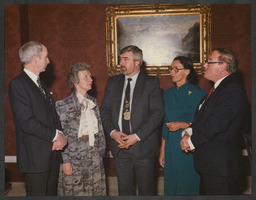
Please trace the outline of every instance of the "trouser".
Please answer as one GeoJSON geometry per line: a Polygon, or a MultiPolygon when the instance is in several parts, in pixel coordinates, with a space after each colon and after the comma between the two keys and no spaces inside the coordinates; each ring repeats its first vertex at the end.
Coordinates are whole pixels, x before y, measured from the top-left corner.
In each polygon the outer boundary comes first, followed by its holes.
{"type": "Polygon", "coordinates": [[[54,151],[51,156],[51,166],[49,171],[36,173],[24,173],[24,177],[26,190],[26,195],[29,196],[56,196],[57,194],[58,177],[59,173],[60,161],[58,157],[56,155],[57,151],[54,151]]]}
{"type": "Polygon", "coordinates": [[[200,181],[200,194],[203,195],[236,195],[240,194],[239,183],[239,177],[237,176],[226,177],[214,176],[202,175],[200,181]]]}
{"type": "Polygon", "coordinates": [[[129,150],[125,150],[123,149],[122,151],[121,149],[117,158],[115,158],[115,162],[117,174],[118,182],[118,191],[120,196],[127,196],[136,195],[136,182],[138,186],[138,195],[143,196],[148,195],[146,196],[151,196],[156,195],[155,180],[156,182],[156,162],[155,157],[153,157],[142,159],[136,159],[133,155],[129,153],[129,150]]]}

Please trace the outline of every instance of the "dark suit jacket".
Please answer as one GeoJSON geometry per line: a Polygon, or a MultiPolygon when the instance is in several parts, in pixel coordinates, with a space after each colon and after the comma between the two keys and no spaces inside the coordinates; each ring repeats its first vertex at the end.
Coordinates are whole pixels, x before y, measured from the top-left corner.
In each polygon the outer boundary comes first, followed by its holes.
{"type": "MultiPolygon", "coordinates": [[[[156,77],[151,77],[147,75],[141,71],[138,76],[134,91],[132,103],[131,118],[130,122],[131,124],[131,133],[136,133],[141,140],[134,145],[130,147],[130,152],[134,154],[137,159],[142,159],[147,157],[151,157],[156,155],[159,149],[159,141],[158,128],[164,116],[164,107],[162,94],[159,85],[159,79],[156,77]]],[[[104,129],[109,137],[111,131],[115,129],[119,131],[120,130],[118,124],[120,109],[121,101],[125,79],[125,75],[117,75],[109,78],[106,88],[104,98],[101,107],[101,115],[103,123],[104,129]]],[[[113,157],[117,157],[119,150],[118,145],[110,136],[111,144],[111,149],[113,157]]]]}
{"type": "Polygon", "coordinates": [[[50,93],[44,84],[43,85],[47,96],[46,100],[36,85],[27,74],[23,71],[20,75],[12,80],[9,87],[9,95],[15,124],[17,145],[17,158],[18,170],[22,172],[41,172],[48,171],[50,166],[52,150],[52,141],[56,133],[56,129],[61,130],[61,125],[55,110],[50,93]]]}
{"type": "Polygon", "coordinates": [[[201,174],[217,176],[234,176],[239,174],[240,169],[241,147],[240,149],[241,137],[239,130],[240,125],[246,109],[247,103],[246,91],[237,79],[235,75],[231,74],[223,80],[207,100],[205,101],[200,110],[197,110],[195,114],[194,120],[191,126],[193,130],[193,134],[191,137],[192,142],[196,148],[194,155],[194,164],[197,171],[201,174]]]}

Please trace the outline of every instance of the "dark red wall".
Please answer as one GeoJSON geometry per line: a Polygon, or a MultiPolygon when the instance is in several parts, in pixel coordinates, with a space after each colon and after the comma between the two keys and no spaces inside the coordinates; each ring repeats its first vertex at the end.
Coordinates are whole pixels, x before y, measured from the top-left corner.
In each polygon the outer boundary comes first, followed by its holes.
{"type": "MultiPolygon", "coordinates": [[[[78,62],[85,62],[91,65],[94,78],[94,87],[93,94],[97,97],[99,106],[103,98],[105,86],[107,81],[106,56],[106,41],[105,10],[108,5],[101,4],[89,5],[91,4],[75,5],[14,5],[10,4],[5,6],[5,155],[16,155],[15,138],[15,131],[8,96],[8,87],[10,80],[20,73],[21,69],[20,62],[18,56],[18,51],[21,45],[29,40],[37,40],[41,42],[48,48],[49,56],[51,62],[42,78],[46,81],[50,89],[53,93],[54,100],[62,99],[70,94],[66,79],[67,72],[70,66],[78,62]]],[[[228,5],[212,5],[212,18],[211,22],[212,44],[212,49],[223,47],[233,50],[237,55],[239,62],[239,66],[248,95],[249,101],[251,101],[251,10],[250,5],[240,5],[230,4],[228,5]]],[[[162,90],[173,86],[169,76],[159,76],[162,90]]],[[[207,90],[210,86],[209,82],[202,77],[199,78],[199,86],[207,90]]]]}

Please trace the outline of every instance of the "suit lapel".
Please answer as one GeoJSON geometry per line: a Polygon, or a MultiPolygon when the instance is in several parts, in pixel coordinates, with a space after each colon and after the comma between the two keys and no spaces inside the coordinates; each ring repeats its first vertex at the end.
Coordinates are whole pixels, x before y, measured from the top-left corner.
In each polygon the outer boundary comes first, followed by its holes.
{"type": "Polygon", "coordinates": [[[36,101],[39,101],[39,97],[41,100],[45,105],[48,111],[51,112],[52,110],[54,118],[55,118],[55,107],[54,107],[51,95],[45,84],[42,81],[42,86],[46,94],[47,98],[44,97],[44,96],[38,87],[28,75],[27,75],[23,70],[22,75],[27,82],[31,90],[33,91],[34,97],[36,101]]]}
{"type": "Polygon", "coordinates": [[[32,89],[38,91],[35,93],[40,92],[40,94],[41,94],[40,90],[30,77],[29,77],[23,70],[22,75],[30,86],[31,86],[32,89]]]}
{"type": "Polygon", "coordinates": [[[202,106],[200,110],[197,109],[196,114],[195,112],[195,117],[202,111],[206,110],[204,109],[208,109],[212,106],[213,106],[212,104],[214,100],[219,94],[223,87],[225,87],[226,83],[230,82],[234,77],[234,76],[235,75],[231,74],[223,80],[221,82],[211,95],[206,101],[205,99],[201,102],[205,101],[202,106]]]}
{"type": "Polygon", "coordinates": [[[114,99],[113,99],[116,111],[113,113],[116,113],[116,116],[115,117],[117,120],[118,121],[120,109],[122,99],[123,89],[125,81],[125,76],[123,75],[121,75],[119,79],[113,84],[117,84],[115,85],[114,94],[114,99]]]}
{"type": "MultiPolygon", "coordinates": [[[[27,75],[23,70],[22,75],[26,80],[27,82],[31,87],[31,89],[35,91],[35,95],[36,93],[38,97],[39,96],[43,98],[45,100],[44,96],[38,87],[28,75],[27,75]]],[[[46,92],[45,90],[46,94],[48,92],[48,88],[46,92]]],[[[42,86],[44,86],[43,82],[42,81],[42,86]]],[[[44,90],[46,89],[44,88],[43,88],[44,90]]]]}
{"type": "Polygon", "coordinates": [[[46,95],[46,99],[44,96],[45,95],[41,95],[43,96],[45,100],[48,100],[46,101],[51,103],[49,104],[53,104],[52,96],[50,92],[44,82],[42,82],[42,87],[46,95]]]}
{"type": "Polygon", "coordinates": [[[136,84],[134,88],[134,90],[132,102],[132,110],[131,112],[133,113],[135,111],[138,104],[139,103],[134,103],[136,102],[140,102],[139,99],[141,94],[142,94],[144,86],[144,81],[143,72],[140,72],[137,79],[136,84]]]}

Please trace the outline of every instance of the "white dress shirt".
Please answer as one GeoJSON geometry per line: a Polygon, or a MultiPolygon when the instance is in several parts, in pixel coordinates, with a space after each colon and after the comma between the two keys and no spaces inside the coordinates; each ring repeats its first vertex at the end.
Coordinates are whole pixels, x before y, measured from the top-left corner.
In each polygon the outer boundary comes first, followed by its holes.
{"type": "MultiPolygon", "coordinates": [[[[122,132],[122,122],[123,108],[125,93],[126,88],[128,83],[128,80],[126,80],[130,77],[125,76],[125,81],[123,89],[122,98],[120,108],[118,124],[121,132],[122,132]]],[[[132,106],[132,102],[133,98],[134,90],[138,76],[140,72],[139,70],[139,72],[132,77],[131,76],[132,81],[130,81],[130,105],[129,109],[131,112],[132,106]]],[[[138,139],[140,142],[140,138],[137,135],[136,133],[133,133],[138,139]]],[[[117,130],[112,130],[110,134],[112,137],[112,133],[117,130]]],[[[131,129],[131,124],[130,126],[130,131],[131,129]]]]}

